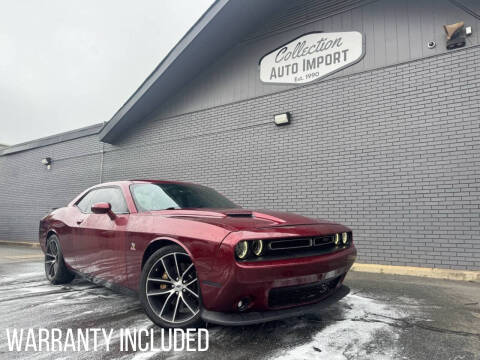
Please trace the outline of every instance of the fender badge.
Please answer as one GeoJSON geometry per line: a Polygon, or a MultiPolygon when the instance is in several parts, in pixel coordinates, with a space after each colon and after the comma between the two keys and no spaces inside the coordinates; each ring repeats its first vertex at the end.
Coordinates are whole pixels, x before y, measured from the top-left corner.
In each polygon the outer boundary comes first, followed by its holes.
{"type": "Polygon", "coordinates": [[[135,245],[135,243],[133,242],[131,242],[130,250],[135,251],[136,250],[135,245]]]}

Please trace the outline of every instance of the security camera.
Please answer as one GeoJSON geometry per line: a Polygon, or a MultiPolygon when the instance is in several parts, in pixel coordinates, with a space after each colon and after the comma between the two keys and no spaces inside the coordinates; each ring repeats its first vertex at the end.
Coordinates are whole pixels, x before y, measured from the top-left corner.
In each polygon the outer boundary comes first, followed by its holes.
{"type": "MultiPolygon", "coordinates": [[[[447,37],[447,42],[446,46],[447,50],[451,50],[456,48],[460,48],[465,46],[466,42],[467,31],[466,30],[463,21],[457,23],[448,25],[444,25],[444,29],[447,37]]],[[[471,34],[471,27],[470,30],[471,34]]]]}

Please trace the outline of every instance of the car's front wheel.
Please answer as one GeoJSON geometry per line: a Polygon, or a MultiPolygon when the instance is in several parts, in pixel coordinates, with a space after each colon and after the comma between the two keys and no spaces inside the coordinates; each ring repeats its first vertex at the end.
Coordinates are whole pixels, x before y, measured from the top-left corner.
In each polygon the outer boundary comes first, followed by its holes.
{"type": "Polygon", "coordinates": [[[56,235],[51,235],[47,240],[44,264],[45,266],[45,271],[47,279],[53,284],[63,284],[71,282],[74,278],[74,274],[68,270],[65,264],[62,252],[60,246],[59,241],[56,235]]]}
{"type": "Polygon", "coordinates": [[[200,320],[200,314],[201,302],[199,286],[196,271],[193,263],[189,255],[180,246],[174,245],[170,245],[162,248],[158,250],[147,260],[142,271],[140,287],[140,299],[145,310],[150,319],[159,326],[166,327],[192,327],[197,326],[200,320]]]}

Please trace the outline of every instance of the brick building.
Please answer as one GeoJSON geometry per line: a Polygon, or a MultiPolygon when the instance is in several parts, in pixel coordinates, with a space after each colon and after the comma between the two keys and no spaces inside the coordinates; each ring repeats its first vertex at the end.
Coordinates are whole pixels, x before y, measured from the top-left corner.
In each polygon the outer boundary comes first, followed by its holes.
{"type": "Polygon", "coordinates": [[[213,187],[244,207],[291,211],[344,223],[352,227],[359,252],[358,262],[480,270],[480,31],[480,6],[473,0],[403,0],[351,1],[307,0],[290,1],[218,0],[192,28],[109,122],[0,149],[0,240],[36,241],[39,219],[52,208],[62,206],[84,189],[100,182],[132,178],[153,178],[192,181],[213,187]],[[259,77],[265,55],[304,40],[309,33],[328,39],[328,32],[343,36],[345,49],[360,54],[357,59],[312,81],[274,83],[259,77]],[[447,51],[443,25],[460,21],[473,29],[464,47],[447,51]],[[290,113],[290,124],[276,127],[273,115],[290,113]],[[361,41],[347,43],[346,32],[361,34],[361,41]],[[48,157],[52,162],[49,170],[41,161],[48,157]]]}

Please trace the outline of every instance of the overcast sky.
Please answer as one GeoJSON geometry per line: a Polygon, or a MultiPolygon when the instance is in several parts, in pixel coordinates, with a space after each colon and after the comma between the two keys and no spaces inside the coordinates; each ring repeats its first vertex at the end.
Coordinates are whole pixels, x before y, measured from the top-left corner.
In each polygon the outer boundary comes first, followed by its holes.
{"type": "Polygon", "coordinates": [[[47,0],[0,0],[0,143],[10,145],[109,120],[177,42],[211,4],[213,0],[47,0]]]}

